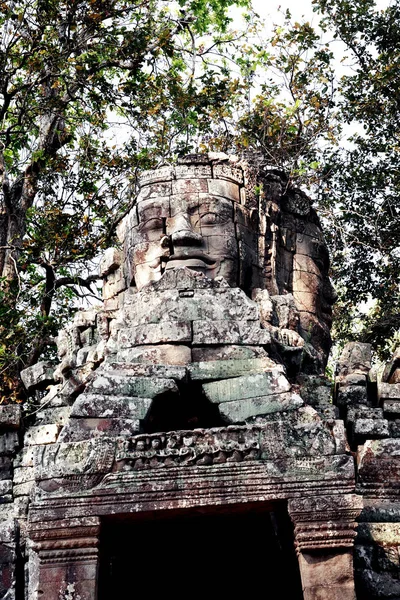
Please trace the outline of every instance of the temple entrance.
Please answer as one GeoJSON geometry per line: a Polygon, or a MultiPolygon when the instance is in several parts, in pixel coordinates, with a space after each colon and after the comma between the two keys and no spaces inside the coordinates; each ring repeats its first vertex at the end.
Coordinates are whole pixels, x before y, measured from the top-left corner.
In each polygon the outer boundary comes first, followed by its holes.
{"type": "Polygon", "coordinates": [[[191,598],[253,598],[302,600],[300,577],[294,548],[292,526],[285,507],[272,512],[254,510],[243,512],[226,512],[180,515],[176,517],[139,519],[120,521],[110,520],[104,524],[101,545],[102,553],[100,567],[99,590],[99,600],[114,598],[121,600],[132,600],[142,594],[149,599],[165,597],[172,597],[176,600],[191,598]]]}

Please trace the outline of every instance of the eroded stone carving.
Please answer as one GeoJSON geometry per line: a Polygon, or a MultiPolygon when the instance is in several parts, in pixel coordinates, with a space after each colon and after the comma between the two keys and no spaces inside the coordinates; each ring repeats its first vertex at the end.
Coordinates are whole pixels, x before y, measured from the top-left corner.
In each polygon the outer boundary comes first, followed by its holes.
{"type": "MultiPolygon", "coordinates": [[[[330,403],[330,389],[323,372],[330,345],[329,327],[334,296],[328,277],[329,262],[320,224],[307,196],[291,187],[282,172],[256,170],[240,160],[220,154],[189,156],[172,165],[142,174],[137,200],[119,227],[120,249],[108,249],[100,265],[103,288],[104,307],[80,312],[58,338],[59,363],[54,372],[55,385],[44,395],[35,427],[26,436],[26,445],[37,446],[27,474],[21,470],[18,478],[35,477],[33,522],[82,515],[105,516],[114,513],[225,503],[284,500],[306,494],[351,493],[355,473],[343,426],[330,403]],[[313,406],[301,396],[305,388],[313,406]]],[[[61,529],[55,527],[57,553],[45,555],[43,547],[38,548],[44,558],[56,564],[63,544],[61,529]]],[[[34,540],[43,538],[38,525],[31,526],[34,540]]],[[[73,541],[72,562],[79,558],[73,541]]]]}
{"type": "MultiPolygon", "coordinates": [[[[60,333],[58,341],[60,364],[53,375],[60,383],[56,396],[68,399],[77,396],[90,381],[92,372],[109,357],[123,363],[189,364],[196,361],[196,354],[207,361],[228,358],[268,356],[272,359],[271,368],[279,368],[283,363],[292,374],[304,370],[322,372],[330,345],[329,327],[334,294],[328,278],[329,261],[319,222],[308,198],[301,191],[290,188],[284,175],[276,172],[257,171],[233,157],[222,155],[198,155],[186,157],[178,165],[144,173],[140,179],[140,190],[137,201],[118,229],[123,251],[107,250],[99,271],[104,280],[105,310],[78,312],[72,325],[60,333]]],[[[44,401],[56,405],[53,389],[44,401]]]]}

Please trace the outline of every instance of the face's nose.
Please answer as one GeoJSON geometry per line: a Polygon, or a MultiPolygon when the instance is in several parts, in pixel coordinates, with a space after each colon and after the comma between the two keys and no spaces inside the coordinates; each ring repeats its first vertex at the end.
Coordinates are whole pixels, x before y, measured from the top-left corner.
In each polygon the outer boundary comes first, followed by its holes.
{"type": "Polygon", "coordinates": [[[180,214],[171,219],[172,222],[168,230],[173,247],[192,246],[199,246],[202,244],[203,240],[202,236],[198,233],[194,231],[188,215],[180,214]]]}
{"type": "Polygon", "coordinates": [[[326,301],[327,302],[331,305],[332,305],[337,301],[338,297],[338,295],[329,277],[327,277],[323,285],[323,294],[326,301]]]}

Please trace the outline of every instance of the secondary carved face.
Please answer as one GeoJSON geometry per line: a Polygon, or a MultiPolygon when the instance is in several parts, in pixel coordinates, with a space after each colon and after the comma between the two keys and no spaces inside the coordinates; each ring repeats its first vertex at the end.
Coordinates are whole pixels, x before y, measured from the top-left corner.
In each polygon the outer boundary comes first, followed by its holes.
{"type": "Polygon", "coordinates": [[[235,229],[233,200],[202,193],[203,194],[175,195],[138,201],[137,210],[137,225],[132,231],[132,253],[131,260],[134,266],[135,285],[140,289],[150,281],[159,279],[165,270],[183,266],[203,273],[211,279],[221,275],[232,285],[237,285],[238,261],[238,246],[235,229]]]}
{"type": "Polygon", "coordinates": [[[293,269],[293,294],[297,306],[300,312],[300,319],[304,334],[312,340],[313,345],[322,349],[324,353],[328,353],[331,345],[330,332],[332,321],[332,307],[337,297],[328,275],[329,271],[329,260],[328,251],[320,229],[315,228],[314,235],[297,234],[297,251],[294,256],[293,269]]]}

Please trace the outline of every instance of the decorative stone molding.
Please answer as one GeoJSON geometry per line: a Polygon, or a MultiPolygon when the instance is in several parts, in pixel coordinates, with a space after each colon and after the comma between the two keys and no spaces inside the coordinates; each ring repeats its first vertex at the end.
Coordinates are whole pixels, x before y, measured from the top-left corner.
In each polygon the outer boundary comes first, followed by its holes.
{"type": "Polygon", "coordinates": [[[97,560],[100,528],[100,519],[96,517],[90,517],[86,518],[77,518],[68,520],[54,521],[37,524],[31,524],[29,534],[34,544],[33,548],[39,555],[41,563],[45,565],[57,563],[90,561],[97,560]]]}
{"type": "Polygon", "coordinates": [[[347,495],[317,496],[306,498],[297,498],[289,501],[289,513],[295,526],[295,541],[297,552],[301,552],[313,550],[340,548],[348,548],[353,546],[355,535],[356,519],[362,510],[363,504],[362,497],[352,494],[347,495]]]}

